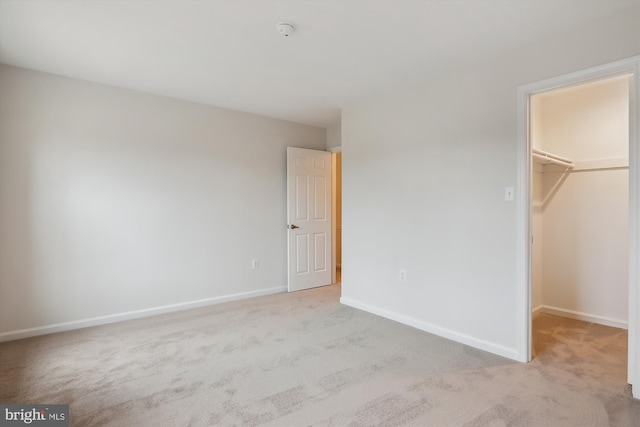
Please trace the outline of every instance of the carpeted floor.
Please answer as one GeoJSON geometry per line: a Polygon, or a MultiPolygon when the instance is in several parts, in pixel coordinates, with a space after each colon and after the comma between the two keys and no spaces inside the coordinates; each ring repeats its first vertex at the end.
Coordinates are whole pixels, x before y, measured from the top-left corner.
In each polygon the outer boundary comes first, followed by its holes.
{"type": "Polygon", "coordinates": [[[148,318],[0,344],[0,403],[70,403],[73,426],[207,426],[211,425],[330,426],[581,426],[640,426],[640,402],[632,399],[626,380],[626,331],[542,314],[534,323],[535,361],[525,365],[467,347],[339,304],[339,285],[288,294],[281,294],[148,318]]]}

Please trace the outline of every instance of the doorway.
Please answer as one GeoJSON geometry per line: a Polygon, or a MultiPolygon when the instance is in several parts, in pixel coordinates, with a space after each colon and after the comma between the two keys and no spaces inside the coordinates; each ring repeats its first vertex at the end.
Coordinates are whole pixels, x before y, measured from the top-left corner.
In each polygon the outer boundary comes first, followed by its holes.
{"type": "Polygon", "coordinates": [[[629,211],[629,73],[582,84],[533,94],[530,99],[530,138],[532,166],[531,173],[531,222],[532,242],[531,265],[531,300],[533,320],[546,313],[546,323],[555,318],[560,324],[564,321],[557,316],[623,329],[628,327],[629,239],[628,215],[629,211]]]}
{"type": "Polygon", "coordinates": [[[640,55],[631,58],[530,84],[518,88],[518,179],[516,190],[518,196],[517,215],[517,336],[518,359],[524,362],[531,361],[532,283],[531,284],[532,224],[531,203],[532,183],[532,149],[530,137],[531,128],[530,117],[531,96],[563,87],[568,87],[626,74],[631,75],[629,89],[629,181],[629,202],[628,259],[629,263],[628,276],[628,324],[629,328],[628,349],[628,383],[634,385],[632,392],[634,397],[640,399],[640,359],[636,355],[640,354],[640,263],[638,259],[640,252],[640,221],[638,217],[640,196],[640,177],[638,170],[640,163],[640,143],[637,130],[640,119],[638,104],[640,97],[640,55]]]}
{"type": "Polygon", "coordinates": [[[332,176],[333,218],[333,263],[334,267],[332,284],[341,284],[342,272],[342,156],[341,147],[336,147],[332,149],[332,176]]]}
{"type": "Polygon", "coordinates": [[[532,95],[530,108],[532,159],[532,302],[533,314],[544,312],[622,328],[627,327],[628,295],[628,132],[629,74],[574,86],[540,93],[532,95]]]}

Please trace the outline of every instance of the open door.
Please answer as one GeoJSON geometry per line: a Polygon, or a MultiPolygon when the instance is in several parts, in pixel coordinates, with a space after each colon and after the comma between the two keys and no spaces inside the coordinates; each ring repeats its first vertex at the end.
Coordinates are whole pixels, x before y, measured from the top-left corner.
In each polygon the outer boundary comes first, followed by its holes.
{"type": "Polygon", "coordinates": [[[291,147],[287,147],[287,190],[288,234],[288,288],[289,292],[331,284],[332,276],[332,237],[331,154],[327,152],[291,147]]]}

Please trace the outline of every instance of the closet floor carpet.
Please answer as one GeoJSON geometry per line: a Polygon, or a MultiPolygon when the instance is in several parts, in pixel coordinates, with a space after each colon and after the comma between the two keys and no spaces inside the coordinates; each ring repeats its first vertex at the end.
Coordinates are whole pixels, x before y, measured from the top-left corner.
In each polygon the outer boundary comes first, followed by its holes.
{"type": "Polygon", "coordinates": [[[70,403],[71,426],[194,426],[225,425],[258,426],[405,426],[640,426],[640,402],[632,399],[626,380],[626,331],[543,314],[534,322],[535,360],[528,364],[517,363],[339,304],[340,286],[336,285],[312,290],[270,296],[0,344],[0,403],[70,403]]]}

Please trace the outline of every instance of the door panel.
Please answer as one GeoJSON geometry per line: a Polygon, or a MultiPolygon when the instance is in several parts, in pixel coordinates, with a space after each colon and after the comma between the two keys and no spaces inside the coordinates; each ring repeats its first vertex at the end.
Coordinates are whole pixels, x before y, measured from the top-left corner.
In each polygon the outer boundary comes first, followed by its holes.
{"type": "Polygon", "coordinates": [[[287,190],[288,230],[288,288],[290,292],[331,284],[331,201],[331,154],[327,152],[289,147],[287,151],[287,190]]]}
{"type": "Polygon", "coordinates": [[[325,249],[327,246],[326,233],[316,233],[314,237],[315,239],[315,246],[314,250],[315,252],[315,256],[314,271],[322,271],[326,270],[326,264],[325,249]]]}

